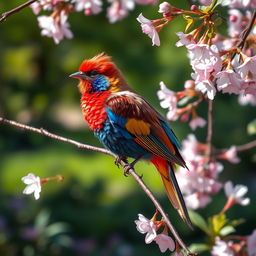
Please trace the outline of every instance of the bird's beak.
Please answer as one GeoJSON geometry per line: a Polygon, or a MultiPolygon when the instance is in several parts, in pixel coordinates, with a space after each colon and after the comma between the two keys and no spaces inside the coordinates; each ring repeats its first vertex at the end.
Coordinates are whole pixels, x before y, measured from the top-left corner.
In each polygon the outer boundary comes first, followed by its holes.
{"type": "Polygon", "coordinates": [[[84,73],[80,71],[74,73],[70,75],[69,76],[69,77],[79,79],[88,79],[88,76],[84,73]]]}

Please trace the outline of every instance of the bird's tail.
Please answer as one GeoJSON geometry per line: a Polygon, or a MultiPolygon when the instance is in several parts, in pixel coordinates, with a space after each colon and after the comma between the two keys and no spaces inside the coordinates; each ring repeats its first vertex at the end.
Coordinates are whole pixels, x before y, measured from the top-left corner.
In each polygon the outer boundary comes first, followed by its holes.
{"type": "Polygon", "coordinates": [[[189,227],[193,229],[192,225],[184,200],[177,182],[176,177],[174,171],[174,166],[170,163],[164,159],[156,156],[150,160],[154,164],[158,171],[161,177],[162,181],[164,185],[169,199],[174,207],[178,212],[181,217],[189,226],[189,227]]]}

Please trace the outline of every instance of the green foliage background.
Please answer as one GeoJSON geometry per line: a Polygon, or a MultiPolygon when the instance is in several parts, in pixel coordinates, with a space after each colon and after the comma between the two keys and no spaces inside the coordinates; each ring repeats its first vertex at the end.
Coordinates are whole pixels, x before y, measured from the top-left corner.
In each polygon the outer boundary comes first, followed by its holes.
{"type": "MultiPolygon", "coordinates": [[[[1,125],[0,134],[0,255],[22,255],[26,256],[41,255],[160,255],[157,245],[145,245],[143,236],[136,231],[134,222],[139,212],[150,218],[155,209],[131,177],[125,178],[120,170],[114,165],[112,157],[80,150],[72,146],[38,135],[1,125]],[[63,183],[48,183],[43,186],[43,191],[39,202],[21,195],[24,186],[19,179],[31,171],[41,177],[46,177],[61,174],[66,177],[63,183]]],[[[70,16],[71,28],[74,34],[74,40],[64,40],[56,46],[51,38],[41,37],[36,18],[29,7],[9,18],[1,24],[0,51],[0,112],[1,116],[46,129],[63,136],[94,145],[100,145],[83,121],[79,104],[79,94],[74,81],[67,76],[76,71],[84,58],[88,58],[103,51],[110,55],[123,72],[131,86],[148,100],[161,112],[156,94],[160,81],[164,81],[172,90],[182,90],[184,81],[190,78],[191,71],[185,49],[174,47],[177,40],[175,32],[183,31],[184,21],[180,18],[160,33],[161,47],[152,47],[149,38],[142,34],[136,18],[142,10],[145,17],[158,18],[157,6],[138,6],[126,19],[114,24],[108,24],[105,11],[99,15],[86,17],[81,13],[75,13],[70,16]]],[[[214,104],[214,143],[219,149],[252,141],[252,136],[247,135],[246,126],[253,118],[253,109],[249,106],[240,106],[237,102],[237,97],[218,94],[214,104]]],[[[248,221],[239,228],[239,234],[243,235],[251,233],[255,209],[255,169],[252,150],[241,154],[242,163],[235,165],[224,163],[225,168],[221,176],[221,181],[232,180],[236,183],[243,183],[249,186],[252,202],[250,207],[235,206],[230,212],[230,218],[244,218],[248,221]]],[[[190,231],[179,219],[168,202],[159,179],[152,166],[146,163],[139,163],[136,168],[161,201],[187,244],[204,241],[204,235],[198,230],[190,231]]],[[[209,206],[200,211],[206,218],[218,212],[226,200],[221,191],[209,206]]],[[[178,121],[171,124],[180,140],[192,132],[187,124],[178,121]]],[[[0,13],[18,6],[21,2],[16,0],[0,1],[0,13]]],[[[198,129],[195,134],[202,142],[206,139],[206,129],[198,129]]],[[[198,113],[206,118],[207,105],[203,103],[198,113]]],[[[173,1],[174,5],[187,8],[186,2],[173,1]]]]}

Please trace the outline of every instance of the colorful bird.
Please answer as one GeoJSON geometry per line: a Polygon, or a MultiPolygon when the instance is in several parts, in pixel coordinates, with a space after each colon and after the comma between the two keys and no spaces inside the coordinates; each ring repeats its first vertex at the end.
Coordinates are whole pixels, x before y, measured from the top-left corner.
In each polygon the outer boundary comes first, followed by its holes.
{"type": "Polygon", "coordinates": [[[169,199],[182,218],[190,227],[192,226],[185,203],[177,182],[174,171],[175,163],[186,168],[186,164],[179,152],[180,145],[176,137],[164,118],[144,99],[130,88],[124,78],[121,72],[111,60],[111,58],[103,53],[91,58],[83,61],[78,72],[71,74],[70,77],[80,79],[78,86],[81,93],[81,106],[84,117],[90,128],[106,148],[115,154],[121,159],[125,159],[129,157],[136,159],[131,165],[141,159],[147,160],[153,163],[157,169],[164,185],[169,199]]]}

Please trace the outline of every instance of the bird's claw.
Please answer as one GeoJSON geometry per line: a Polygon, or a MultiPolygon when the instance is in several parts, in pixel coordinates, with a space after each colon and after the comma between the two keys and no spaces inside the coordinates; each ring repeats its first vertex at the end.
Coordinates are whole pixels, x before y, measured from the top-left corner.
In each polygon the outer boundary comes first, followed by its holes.
{"type": "Polygon", "coordinates": [[[131,164],[127,164],[123,166],[123,173],[126,178],[130,173],[130,170],[134,168],[133,167],[131,164]]]}
{"type": "Polygon", "coordinates": [[[121,164],[121,161],[127,162],[127,159],[126,158],[121,156],[117,156],[115,159],[114,163],[116,164],[114,165],[117,165],[118,169],[121,164]]]}

